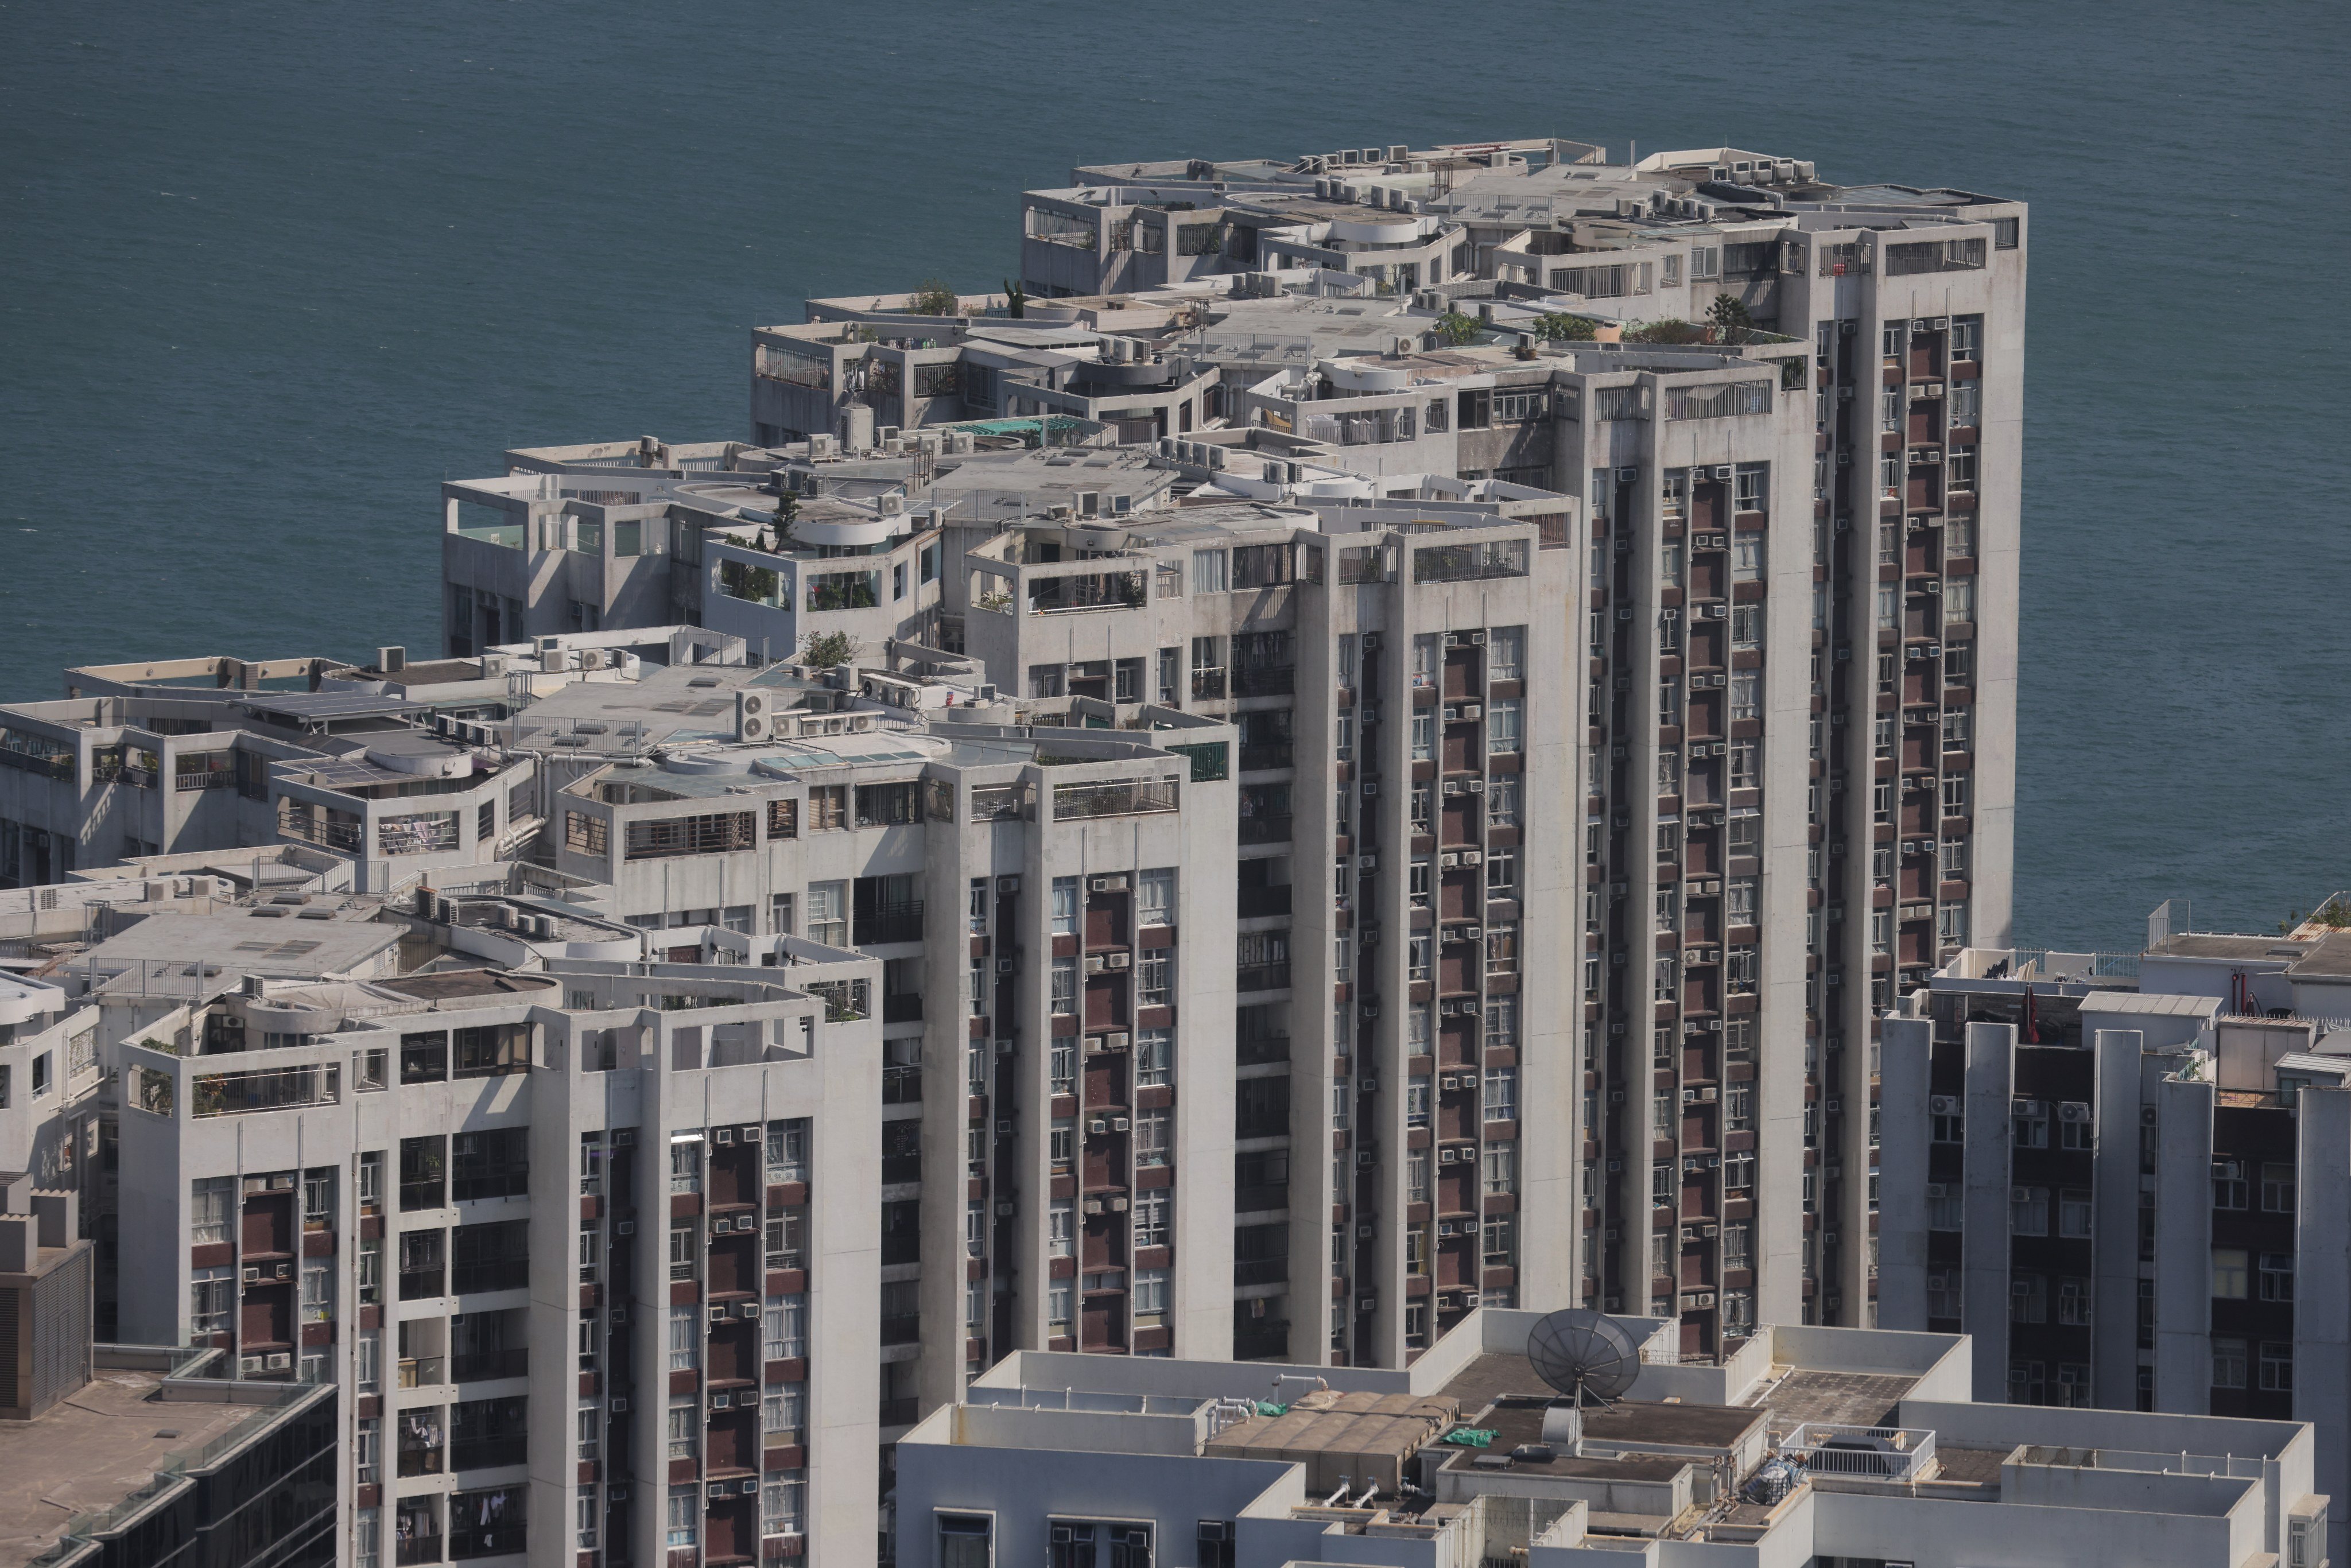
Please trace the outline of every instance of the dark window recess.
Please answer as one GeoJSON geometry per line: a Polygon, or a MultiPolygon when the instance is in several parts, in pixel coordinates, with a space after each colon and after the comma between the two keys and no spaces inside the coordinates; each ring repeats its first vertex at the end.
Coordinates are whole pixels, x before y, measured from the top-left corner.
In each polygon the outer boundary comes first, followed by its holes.
{"type": "Polygon", "coordinates": [[[449,1438],[452,1468],[457,1471],[527,1463],[527,1398],[514,1397],[459,1403],[451,1406],[449,1438]]]}
{"type": "Polygon", "coordinates": [[[919,1261],[920,1202],[910,1200],[885,1202],[882,1207],[882,1261],[884,1266],[919,1261]]]}
{"type": "Polygon", "coordinates": [[[500,1075],[527,1071],[530,1064],[530,1024],[516,1023],[458,1030],[455,1036],[455,1076],[461,1079],[500,1075]]]}
{"type": "Polygon", "coordinates": [[[882,1179],[884,1184],[910,1183],[921,1180],[920,1119],[907,1118],[883,1124],[882,1166],[882,1179]]]}
{"type": "Polygon", "coordinates": [[[1290,1080],[1286,1074],[1239,1081],[1236,1085],[1236,1137],[1243,1139],[1285,1136],[1290,1133],[1290,1080]]]}
{"type": "Polygon", "coordinates": [[[452,1248],[452,1292],[459,1294],[524,1288],[528,1284],[528,1220],[518,1220],[458,1227],[453,1234],[452,1248]]]}
{"type": "Polygon", "coordinates": [[[444,1030],[427,1033],[402,1034],[401,1049],[401,1079],[403,1083],[444,1081],[447,1075],[448,1036],[444,1030]]]}
{"type": "Polygon", "coordinates": [[[400,1149],[401,1207],[404,1212],[438,1207],[447,1202],[445,1181],[446,1137],[436,1134],[402,1139],[400,1149]]]}
{"type": "Polygon", "coordinates": [[[517,1128],[454,1135],[451,1147],[451,1189],[455,1202],[527,1196],[528,1173],[528,1130],[517,1128]]]}

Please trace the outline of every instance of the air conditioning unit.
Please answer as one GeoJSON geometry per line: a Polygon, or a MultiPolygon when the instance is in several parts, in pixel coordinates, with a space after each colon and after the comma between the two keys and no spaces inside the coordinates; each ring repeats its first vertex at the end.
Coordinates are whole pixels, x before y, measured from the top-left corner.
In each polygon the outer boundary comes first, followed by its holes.
{"type": "Polygon", "coordinates": [[[1104,1134],[1109,1130],[1105,1118],[1097,1117],[1090,1120],[1088,1125],[1089,1134],[1104,1134]]]}
{"type": "Polygon", "coordinates": [[[1376,632],[1364,632],[1361,639],[1363,648],[1366,651],[1376,651],[1380,645],[1380,633],[1376,632]]]}
{"type": "Polygon", "coordinates": [[[1960,1102],[1958,1096],[1941,1095],[1930,1096],[1930,1113],[1938,1115],[1960,1114],[1960,1102]]]}
{"type": "Polygon", "coordinates": [[[1464,788],[1469,795],[1482,795],[1487,789],[1487,781],[1481,778],[1473,778],[1465,781],[1464,788]]]}
{"type": "Polygon", "coordinates": [[[1614,473],[1618,483],[1630,483],[1636,482],[1639,476],[1639,470],[1637,466],[1619,466],[1614,473]]]}
{"type": "Polygon", "coordinates": [[[2011,1204],[2022,1204],[2032,1201],[2032,1189],[2022,1186],[2011,1186],[2011,1204]]]}
{"type": "MultiPolygon", "coordinates": [[[[727,1392],[721,1391],[713,1393],[710,1397],[710,1406],[714,1409],[723,1409],[731,1408],[733,1402],[733,1396],[727,1392]]],[[[722,1309],[720,1315],[725,1315],[722,1309]]]]}
{"type": "Polygon", "coordinates": [[[614,1227],[617,1235],[624,1237],[632,1236],[636,1228],[634,1220],[619,1220],[614,1227]]]}
{"type": "Polygon", "coordinates": [[[1482,705],[1475,702],[1459,704],[1458,716],[1464,721],[1479,719],[1482,715],[1482,705]]]}
{"type": "Polygon", "coordinates": [[[612,1142],[615,1147],[626,1147],[632,1146],[635,1141],[635,1129],[632,1127],[625,1127],[613,1130],[612,1142]]]}
{"type": "Polygon", "coordinates": [[[257,1283],[260,1280],[260,1270],[256,1267],[246,1267],[242,1271],[242,1282],[248,1284],[257,1283]]]}
{"type": "MultiPolygon", "coordinates": [[[[609,1409],[615,1414],[626,1414],[630,1407],[630,1398],[625,1396],[618,1396],[611,1398],[608,1403],[609,1409]]],[[[616,1499],[623,1495],[623,1489],[616,1487],[609,1490],[608,1495],[616,1499]]]]}
{"type": "Polygon", "coordinates": [[[1908,324],[1909,331],[1914,334],[1924,333],[1934,329],[1930,319],[1912,319],[1908,324]]]}
{"type": "Polygon", "coordinates": [[[1378,781],[1374,779],[1367,779],[1363,782],[1362,789],[1362,795],[1367,799],[1376,797],[1378,790],[1378,781]]]}
{"type": "Polygon", "coordinates": [[[1717,480],[1727,481],[1732,478],[1733,471],[1732,466],[1729,465],[1719,465],[1712,468],[1712,477],[1717,480]]]}
{"type": "Polygon", "coordinates": [[[1089,891],[1099,893],[1123,891],[1127,885],[1127,877],[1122,873],[1092,878],[1089,891]]]}
{"type": "Polygon", "coordinates": [[[752,1301],[746,1301],[737,1304],[737,1314],[738,1318],[748,1321],[757,1321],[759,1316],[759,1303],[752,1301]]]}
{"type": "Polygon", "coordinates": [[[266,1369],[270,1371],[282,1371],[290,1369],[292,1362],[291,1353],[286,1352],[269,1353],[266,1361],[266,1369]]]}
{"type": "Polygon", "coordinates": [[[1131,1037],[1128,1031],[1114,1031],[1102,1035],[1102,1049],[1106,1051],[1124,1051],[1129,1048],[1131,1037]]]}
{"type": "Polygon", "coordinates": [[[1708,604],[1703,607],[1704,617],[1709,619],[1728,619],[1729,608],[1727,604],[1716,602],[1708,604]]]}
{"type": "Polygon", "coordinates": [[[714,1144],[724,1145],[733,1144],[735,1136],[734,1129],[726,1127],[720,1127],[713,1130],[711,1136],[714,1144]]]}
{"type": "Polygon", "coordinates": [[[625,1324],[628,1320],[628,1309],[624,1306],[616,1306],[610,1310],[610,1322],[614,1324],[625,1324]]]}
{"type": "Polygon", "coordinates": [[[2065,1102],[2058,1105],[2058,1116],[2061,1123],[2087,1124],[2092,1120],[2091,1106],[2085,1103],[2065,1102]]]}
{"type": "Polygon", "coordinates": [[[1359,1314],[1370,1314],[1377,1309],[1375,1297],[1364,1296],[1357,1299],[1357,1311],[1359,1314]]]}
{"type": "Polygon", "coordinates": [[[1714,1306],[1716,1299],[1714,1292],[1692,1292],[1686,1297],[1687,1303],[1694,1309],[1707,1309],[1714,1306]]]}
{"type": "Polygon", "coordinates": [[[743,1496],[757,1496],[759,1490],[759,1481],[755,1478],[737,1480],[735,1484],[737,1492],[743,1496]]]}
{"type": "Polygon", "coordinates": [[[1437,1235],[1442,1239],[1449,1239],[1456,1236],[1458,1228],[1453,1221],[1440,1221],[1437,1226],[1437,1235]]]}
{"type": "Polygon", "coordinates": [[[1459,1151],[1454,1147],[1448,1146],[1440,1150],[1440,1164],[1446,1164],[1458,1163],[1459,1151]]]}
{"type": "Polygon", "coordinates": [[[1366,852],[1360,853],[1356,856],[1357,868],[1361,871],[1369,872],[1376,869],[1378,862],[1377,853],[1366,852]]]}
{"type": "Polygon", "coordinates": [[[1020,880],[1019,874],[998,875],[995,880],[995,891],[999,894],[1016,894],[1019,891],[1020,880]]]}
{"type": "Polygon", "coordinates": [[[1103,969],[1103,960],[1101,955],[1087,955],[1083,961],[1083,971],[1088,975],[1099,973],[1103,969]]]}
{"type": "Polygon", "coordinates": [[[1912,389],[1912,397],[1920,400],[1933,400],[1941,398],[1944,394],[1944,389],[1941,383],[1926,383],[1912,389]]]}
{"type": "Polygon", "coordinates": [[[1482,630],[1474,630],[1467,633],[1467,640],[1472,646],[1483,646],[1487,641],[1487,632],[1482,630]]]}
{"type": "Polygon", "coordinates": [[[998,976],[1009,976],[1015,973],[1017,961],[1009,957],[998,957],[995,963],[995,973],[998,976]]]}
{"type": "Polygon", "coordinates": [[[729,1315],[726,1308],[723,1305],[714,1305],[708,1311],[708,1321],[715,1322],[724,1322],[729,1315]]]}

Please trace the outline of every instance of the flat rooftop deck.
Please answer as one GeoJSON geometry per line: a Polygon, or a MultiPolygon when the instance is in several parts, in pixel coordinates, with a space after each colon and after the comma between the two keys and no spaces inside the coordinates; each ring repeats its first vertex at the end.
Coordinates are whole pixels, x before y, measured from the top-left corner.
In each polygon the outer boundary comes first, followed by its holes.
{"type": "Polygon", "coordinates": [[[262,1410],[247,1405],[149,1401],[160,1385],[159,1375],[136,1370],[99,1369],[91,1383],[32,1422],[0,1422],[0,1561],[26,1562],[55,1543],[72,1517],[109,1508],[144,1485],[167,1455],[203,1445],[262,1410]]]}

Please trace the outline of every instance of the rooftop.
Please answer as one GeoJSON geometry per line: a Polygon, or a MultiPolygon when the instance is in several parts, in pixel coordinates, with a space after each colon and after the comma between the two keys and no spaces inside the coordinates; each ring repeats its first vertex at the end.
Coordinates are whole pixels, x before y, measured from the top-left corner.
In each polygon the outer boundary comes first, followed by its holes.
{"type": "Polygon", "coordinates": [[[31,1422],[0,1422],[0,1557],[21,1562],[36,1557],[57,1542],[70,1520],[113,1507],[149,1484],[172,1456],[201,1448],[256,1416],[250,1406],[162,1400],[162,1373],[99,1366],[88,1385],[31,1422]]]}

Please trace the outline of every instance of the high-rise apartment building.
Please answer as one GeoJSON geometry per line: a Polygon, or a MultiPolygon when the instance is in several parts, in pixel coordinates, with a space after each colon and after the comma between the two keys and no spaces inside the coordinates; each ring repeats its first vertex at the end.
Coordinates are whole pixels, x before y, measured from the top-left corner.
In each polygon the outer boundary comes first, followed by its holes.
{"type": "MultiPolygon", "coordinates": [[[[2339,894],[2320,906],[2332,912],[2282,936],[2193,932],[2177,904],[2158,911],[2142,953],[2073,954],[1970,947],[1941,967],[1886,1021],[1881,1237],[1872,1239],[1886,1326],[1970,1333],[1977,1344],[1976,1396],[2023,1403],[2311,1421],[2319,1486],[2351,1487],[2351,1333],[2341,1304],[2351,1285],[2342,1239],[2351,1223],[2351,945],[2341,926],[2351,903],[2339,894]]],[[[2347,1550],[2338,1522],[2332,1551],[2347,1550]]]]}
{"type": "Polygon", "coordinates": [[[1585,143],[1532,141],[1228,163],[1104,165],[1026,199],[1020,296],[810,300],[807,322],[753,333],[749,442],[625,442],[509,451],[498,476],[443,486],[444,645],[431,660],[195,660],[69,672],[65,700],[0,709],[1,917],[37,970],[0,1056],[0,1161],[89,1197],[101,1325],[219,1339],[248,1376],[337,1379],[369,1479],[348,1480],[352,1538],[410,1563],[530,1534],[532,1553],[845,1553],[871,1525],[897,1436],[1016,1349],[1402,1368],[1480,1311],[1580,1303],[1660,1320],[1693,1360],[1727,1355],[1763,1326],[1875,1322],[1880,1016],[1966,947],[2007,940],[2023,209],[1962,191],[1822,183],[1810,164],[1719,148],[1613,164],[1585,143]],[[381,1196],[465,1166],[491,1185],[412,1208],[381,1196]],[[204,1254],[168,1230],[208,1205],[204,1254]]]}

